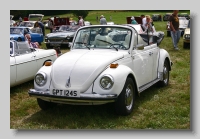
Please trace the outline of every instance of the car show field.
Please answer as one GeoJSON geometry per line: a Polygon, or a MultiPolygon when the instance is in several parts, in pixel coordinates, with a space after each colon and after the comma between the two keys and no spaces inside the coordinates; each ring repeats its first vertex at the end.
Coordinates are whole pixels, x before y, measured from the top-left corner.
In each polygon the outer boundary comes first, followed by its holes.
{"type": "MultiPolygon", "coordinates": [[[[107,35],[112,38],[115,42],[111,48],[110,43],[102,41],[102,37],[95,41],[96,37],[92,40],[92,35],[96,34],[97,28],[90,29],[90,28],[80,31],[79,37],[74,40],[74,44],[68,46],[74,45],[75,49],[65,48],[61,48],[62,54],[58,59],[59,62],[55,62],[56,67],[53,68],[52,80],[47,80],[48,83],[52,82],[53,85],[50,89],[62,90],[64,88],[59,84],[69,85],[71,82],[72,88],[76,89],[83,84],[86,84],[81,87],[84,91],[92,90],[91,83],[96,80],[99,81],[94,83],[93,96],[97,95],[99,97],[98,91],[102,89],[105,95],[107,92],[106,87],[112,87],[112,79],[116,85],[114,89],[123,88],[124,84],[127,84],[126,90],[132,90],[138,86],[139,96],[134,96],[134,107],[132,107],[132,99],[127,98],[127,105],[120,105],[117,102],[117,112],[112,108],[116,108],[116,104],[110,103],[99,105],[75,105],[59,103],[57,106],[45,111],[40,109],[47,107],[53,104],[47,103],[44,104],[41,100],[42,97],[38,96],[39,100],[29,96],[28,91],[34,88],[43,90],[48,89],[42,86],[44,77],[44,73],[50,77],[49,70],[46,66],[40,70],[41,74],[36,77],[37,81],[37,86],[32,80],[10,88],[10,128],[13,129],[176,129],[191,129],[190,100],[190,53],[190,49],[183,47],[183,36],[178,43],[180,50],[176,52],[173,48],[171,37],[167,37],[167,31],[166,27],[167,21],[158,21],[154,22],[155,29],[164,33],[161,43],[157,46],[157,42],[146,47],[137,45],[140,50],[134,51],[134,49],[129,50],[129,43],[124,41],[128,31],[134,33],[130,26],[123,27],[127,22],[127,17],[145,15],[172,13],[172,11],[128,11],[109,11],[90,11],[88,15],[84,20],[89,22],[96,27],[100,24],[96,20],[96,16],[104,15],[111,23],[109,18],[112,14],[112,21],[118,28],[113,28],[107,35]],[[169,53],[170,56],[168,66],[164,65],[166,57],[162,57],[164,55],[168,57],[166,52],[161,54],[161,63],[158,62],[158,55],[155,55],[154,60],[147,58],[148,63],[139,64],[141,73],[147,66],[150,69],[145,71],[154,77],[162,77],[162,72],[165,73],[171,68],[169,74],[164,74],[164,79],[168,79],[164,87],[160,87],[156,84],[152,84],[149,88],[144,85],[153,80],[144,75],[142,79],[138,74],[136,82],[133,87],[130,78],[126,79],[128,72],[114,72],[110,73],[111,69],[106,66],[99,66],[108,64],[111,59],[116,62],[111,62],[116,69],[124,69],[124,71],[130,71],[122,65],[129,65],[129,59],[131,62],[134,58],[143,60],[151,55],[150,51],[154,50],[153,54],[157,54],[160,49],[169,53]],[[153,72],[154,63],[156,58],[161,72],[153,72]],[[92,41],[86,45],[78,41],[78,39],[83,39],[89,37],[92,41]],[[148,54],[142,57],[138,54],[145,49],[148,54]],[[70,62],[66,63],[70,68],[61,68],[65,60],[70,62]],[[112,77],[106,75],[103,79],[103,73],[112,75],[112,77]],[[64,75],[71,75],[70,78],[65,79],[64,75]],[[100,72],[97,68],[102,70],[105,72],[100,72]],[[124,37],[123,41],[118,38],[124,37]],[[118,60],[123,57],[122,61],[118,60]],[[119,67],[116,66],[118,61],[119,67]],[[132,54],[133,58],[128,54],[132,54]],[[119,76],[121,80],[117,80],[119,76]],[[121,115],[115,114],[119,112],[121,115]],[[173,61],[173,66],[170,65],[173,61]],[[102,82],[99,82],[101,79],[102,76],[102,82]]],[[[41,48],[46,49],[46,44],[42,41],[41,48]]],[[[65,15],[58,15],[61,17],[72,16],[70,13],[65,15]]],[[[49,29],[45,29],[46,34],[50,33],[49,29]]],[[[127,96],[129,96],[129,91],[125,91],[127,96]]],[[[189,11],[182,11],[182,13],[189,13],[189,11]]],[[[125,101],[123,96],[120,101],[125,101]]],[[[72,18],[76,21],[76,16],[72,18]]],[[[162,80],[156,78],[158,82],[162,80]]],[[[114,92],[120,93],[120,90],[114,92]]],[[[44,19],[49,18],[44,16],[44,19]]],[[[143,42],[146,46],[148,44],[143,42]]],[[[138,60],[139,63],[143,62],[138,60]]]]}

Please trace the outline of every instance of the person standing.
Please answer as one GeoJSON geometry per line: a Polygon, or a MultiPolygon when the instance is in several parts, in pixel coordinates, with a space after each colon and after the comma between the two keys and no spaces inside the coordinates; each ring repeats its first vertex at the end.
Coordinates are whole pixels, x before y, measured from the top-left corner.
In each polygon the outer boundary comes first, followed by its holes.
{"type": "Polygon", "coordinates": [[[107,25],[107,23],[106,19],[102,14],[100,17],[100,24],[103,25],[107,25]]]}
{"type": "Polygon", "coordinates": [[[142,21],[142,27],[145,28],[146,22],[146,16],[145,15],[141,15],[142,21]]]}
{"type": "Polygon", "coordinates": [[[52,33],[53,29],[53,20],[52,22],[51,18],[49,18],[48,23],[48,28],[50,29],[50,33],[52,33]]]}
{"type": "Polygon", "coordinates": [[[112,21],[112,16],[110,14],[110,21],[112,21]]]}
{"type": "Polygon", "coordinates": [[[99,21],[98,16],[96,16],[96,19],[98,23],[99,21]]]}
{"type": "Polygon", "coordinates": [[[172,15],[169,17],[170,27],[170,31],[173,44],[175,50],[179,50],[178,45],[179,40],[181,35],[181,32],[179,30],[179,21],[178,14],[179,10],[174,10],[172,15]]]}
{"type": "Polygon", "coordinates": [[[79,26],[84,26],[84,21],[82,17],[83,16],[79,16],[79,22],[78,20],[79,24],[78,22],[79,26]]]}
{"type": "Polygon", "coordinates": [[[44,25],[41,21],[37,21],[34,26],[34,27],[38,27],[42,29],[43,35],[44,38],[45,34],[45,30],[44,25]]]}

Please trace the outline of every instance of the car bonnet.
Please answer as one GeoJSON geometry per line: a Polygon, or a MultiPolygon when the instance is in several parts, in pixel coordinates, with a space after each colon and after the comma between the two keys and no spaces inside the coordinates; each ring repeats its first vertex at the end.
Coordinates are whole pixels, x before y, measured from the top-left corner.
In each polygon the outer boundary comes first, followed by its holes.
{"type": "Polygon", "coordinates": [[[65,85],[70,77],[70,85],[71,85],[70,89],[78,89],[82,92],[86,91],[91,85],[97,76],[111,63],[121,58],[123,58],[123,54],[116,51],[113,51],[113,49],[111,50],[73,50],[63,55],[56,60],[53,65],[51,74],[52,78],[52,83],[55,88],[61,88],[66,89],[65,85]]]}

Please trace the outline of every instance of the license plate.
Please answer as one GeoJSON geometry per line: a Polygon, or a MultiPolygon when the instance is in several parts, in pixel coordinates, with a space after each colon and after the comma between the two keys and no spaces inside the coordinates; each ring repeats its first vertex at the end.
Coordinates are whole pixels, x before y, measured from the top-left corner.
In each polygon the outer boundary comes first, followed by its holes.
{"type": "Polygon", "coordinates": [[[58,96],[71,97],[80,97],[80,91],[74,90],[67,90],[57,89],[53,89],[52,92],[53,95],[58,96]]]}

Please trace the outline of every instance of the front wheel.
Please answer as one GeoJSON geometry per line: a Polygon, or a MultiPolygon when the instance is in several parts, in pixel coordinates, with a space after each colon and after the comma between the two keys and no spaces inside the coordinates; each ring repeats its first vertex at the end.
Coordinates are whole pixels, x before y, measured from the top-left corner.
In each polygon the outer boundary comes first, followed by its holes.
{"type": "Polygon", "coordinates": [[[136,91],[135,90],[135,86],[133,80],[131,78],[127,78],[126,82],[125,83],[124,87],[122,91],[118,97],[117,101],[115,103],[115,108],[116,112],[120,115],[128,115],[132,112],[134,104],[136,91]]]}
{"type": "Polygon", "coordinates": [[[163,68],[163,80],[158,82],[158,86],[163,87],[168,85],[169,81],[169,64],[167,60],[165,60],[163,68]]]}
{"type": "Polygon", "coordinates": [[[57,105],[56,104],[56,103],[45,101],[41,99],[37,98],[37,102],[39,106],[42,110],[47,110],[57,105]]]}

